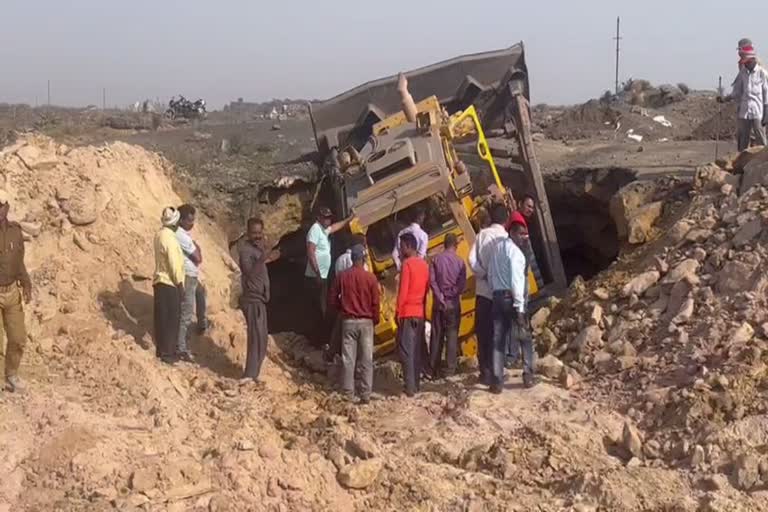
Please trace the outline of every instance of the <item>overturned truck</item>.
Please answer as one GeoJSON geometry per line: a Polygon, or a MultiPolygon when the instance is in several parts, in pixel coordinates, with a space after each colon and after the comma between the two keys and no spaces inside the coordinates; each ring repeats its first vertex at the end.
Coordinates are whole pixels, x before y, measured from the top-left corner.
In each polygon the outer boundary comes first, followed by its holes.
{"type": "MultiPolygon", "coordinates": [[[[428,256],[440,252],[446,234],[455,233],[459,239],[459,255],[466,261],[477,231],[487,224],[486,205],[495,200],[513,205],[512,197],[535,196],[538,209],[529,227],[539,272],[528,276],[532,301],[560,292],[567,285],[547,197],[532,145],[529,100],[529,84],[522,42],[507,49],[460,57],[364,84],[331,99],[310,103],[310,114],[319,152],[323,158],[322,179],[337,216],[355,215],[351,230],[366,236],[369,249],[369,266],[377,276],[384,292],[382,315],[376,327],[376,353],[390,351],[395,344],[396,326],[394,306],[397,289],[397,271],[392,255],[397,233],[410,222],[414,210],[426,211],[428,217],[422,226],[429,236],[428,256]],[[499,166],[493,156],[501,157],[499,166]]],[[[460,337],[464,354],[473,354],[477,348],[474,333],[475,281],[468,267],[468,282],[461,299],[460,337]]],[[[432,311],[429,297],[426,311],[432,311]]]]}

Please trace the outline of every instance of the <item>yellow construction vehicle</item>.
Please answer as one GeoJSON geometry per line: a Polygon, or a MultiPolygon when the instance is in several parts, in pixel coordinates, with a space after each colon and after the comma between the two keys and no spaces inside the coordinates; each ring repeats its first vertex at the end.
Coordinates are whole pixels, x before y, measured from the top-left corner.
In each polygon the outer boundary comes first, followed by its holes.
{"type": "MultiPolygon", "coordinates": [[[[369,103],[363,121],[348,125],[344,142],[339,141],[340,113],[356,102],[359,91],[354,90],[323,104],[311,104],[311,113],[319,149],[326,154],[325,175],[332,191],[336,210],[340,215],[355,214],[350,230],[365,235],[369,250],[369,266],[379,279],[383,292],[381,319],[375,329],[375,350],[378,355],[393,349],[396,337],[395,305],[397,292],[397,271],[392,256],[398,231],[410,223],[413,211],[426,211],[426,220],[422,226],[429,236],[428,258],[440,251],[446,234],[453,233],[459,238],[458,254],[466,261],[477,230],[483,225],[478,216],[480,199],[495,191],[500,201],[504,199],[506,188],[497,168],[477,110],[473,102],[449,112],[450,102],[431,95],[417,103],[411,97],[403,75],[373,84],[391,106],[393,93],[400,108],[386,116],[381,108],[369,103]],[[483,163],[467,165],[465,159],[483,163]]],[[[506,73],[506,79],[498,79],[510,92],[507,105],[517,121],[516,135],[527,154],[523,159],[523,173],[538,174],[538,168],[531,169],[532,148],[527,120],[528,110],[524,92],[528,80],[518,74],[506,73]],[[512,94],[510,85],[517,76],[518,92],[512,94]]],[[[471,269],[467,265],[468,282],[461,299],[460,338],[464,355],[472,355],[477,351],[474,334],[475,284],[471,269]]],[[[545,193],[539,194],[539,215],[546,218],[543,224],[556,251],[556,242],[545,193]]],[[[406,74],[424,87],[424,75],[447,69],[445,63],[406,74]]],[[[529,291],[534,296],[540,293],[542,284],[530,274],[529,291]]],[[[482,90],[480,80],[464,80],[482,90]]],[[[369,98],[373,96],[370,83],[365,85],[369,98]]],[[[517,55],[517,64],[522,60],[522,44],[517,55]]],[[[431,296],[427,303],[427,315],[431,313],[431,296]]],[[[488,97],[477,93],[474,101],[488,97]]],[[[562,270],[558,252],[556,261],[562,270]]]]}

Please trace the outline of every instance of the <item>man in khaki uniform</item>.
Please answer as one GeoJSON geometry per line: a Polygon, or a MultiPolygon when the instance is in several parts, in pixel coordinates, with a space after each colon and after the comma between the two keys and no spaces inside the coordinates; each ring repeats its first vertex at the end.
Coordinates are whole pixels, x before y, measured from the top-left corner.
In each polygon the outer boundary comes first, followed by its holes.
{"type": "Polygon", "coordinates": [[[23,392],[25,387],[18,375],[18,371],[26,341],[25,319],[22,302],[27,303],[31,302],[31,294],[32,290],[31,281],[24,263],[25,250],[22,231],[19,223],[8,221],[8,214],[10,209],[9,196],[6,191],[0,190],[0,313],[5,330],[7,341],[5,360],[5,390],[13,392],[23,392]]]}

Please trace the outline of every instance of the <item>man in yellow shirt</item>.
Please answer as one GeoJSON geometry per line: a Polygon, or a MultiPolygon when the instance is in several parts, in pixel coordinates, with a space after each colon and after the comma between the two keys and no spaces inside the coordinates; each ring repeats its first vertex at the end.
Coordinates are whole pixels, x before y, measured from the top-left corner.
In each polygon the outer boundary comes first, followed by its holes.
{"type": "Polygon", "coordinates": [[[154,296],[154,323],[156,354],[164,363],[173,364],[177,361],[176,348],[180,323],[180,307],[184,286],[185,274],[183,265],[184,257],[175,233],[179,223],[180,217],[178,210],[172,207],[168,207],[163,210],[161,219],[162,227],[154,237],[155,265],[155,270],[153,282],[154,296]]]}

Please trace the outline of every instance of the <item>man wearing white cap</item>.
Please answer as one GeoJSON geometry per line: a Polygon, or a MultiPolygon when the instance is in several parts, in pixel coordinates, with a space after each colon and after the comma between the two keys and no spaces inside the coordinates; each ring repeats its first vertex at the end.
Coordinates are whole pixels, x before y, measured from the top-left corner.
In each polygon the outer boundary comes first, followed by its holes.
{"type": "Polygon", "coordinates": [[[765,126],[768,121],[768,82],[768,74],[758,62],[756,52],[750,44],[739,48],[739,52],[741,67],[736,79],[733,84],[733,91],[727,98],[718,98],[719,102],[734,100],[738,102],[737,113],[737,143],[739,152],[749,147],[751,137],[754,133],[757,144],[763,146],[767,144],[765,126]]]}
{"type": "Polygon", "coordinates": [[[10,208],[10,197],[6,191],[0,189],[0,312],[7,336],[7,346],[5,358],[5,390],[13,392],[22,392],[26,388],[18,375],[18,371],[26,341],[25,319],[22,302],[27,303],[31,302],[31,281],[25,266],[24,259],[25,251],[22,231],[19,223],[8,221],[8,215],[10,208]]]}
{"type": "Polygon", "coordinates": [[[183,253],[175,233],[180,220],[180,213],[176,208],[167,207],[163,210],[161,218],[162,226],[154,238],[155,263],[155,270],[153,282],[154,296],[154,322],[156,354],[161,360],[169,364],[174,364],[177,360],[176,349],[179,332],[181,298],[183,293],[185,277],[183,253]]]}

